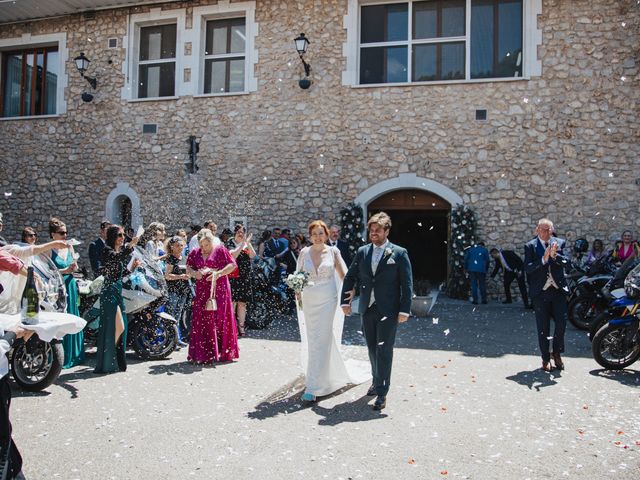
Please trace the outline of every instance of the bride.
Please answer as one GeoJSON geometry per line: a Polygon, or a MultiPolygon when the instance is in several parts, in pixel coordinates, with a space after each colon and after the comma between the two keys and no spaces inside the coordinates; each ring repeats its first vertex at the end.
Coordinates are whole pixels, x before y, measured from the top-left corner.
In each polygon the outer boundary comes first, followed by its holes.
{"type": "Polygon", "coordinates": [[[371,378],[368,363],[351,360],[343,361],[339,348],[341,343],[344,318],[338,297],[347,268],[337,248],[326,245],[329,234],[327,225],[321,219],[309,223],[308,231],[313,245],[303,248],[298,258],[297,270],[308,272],[310,282],[301,293],[302,309],[298,308],[298,318],[301,336],[301,349],[303,367],[306,371],[306,388],[301,400],[309,402],[316,401],[317,397],[330,394],[349,384],[360,384],[371,378]]]}

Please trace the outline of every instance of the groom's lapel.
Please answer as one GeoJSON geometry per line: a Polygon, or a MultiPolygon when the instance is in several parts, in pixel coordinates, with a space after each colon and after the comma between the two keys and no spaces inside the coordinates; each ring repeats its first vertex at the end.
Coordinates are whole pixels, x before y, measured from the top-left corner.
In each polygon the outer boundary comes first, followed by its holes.
{"type": "Polygon", "coordinates": [[[373,244],[369,244],[369,247],[365,256],[365,267],[369,273],[373,276],[372,264],[373,244]]]}

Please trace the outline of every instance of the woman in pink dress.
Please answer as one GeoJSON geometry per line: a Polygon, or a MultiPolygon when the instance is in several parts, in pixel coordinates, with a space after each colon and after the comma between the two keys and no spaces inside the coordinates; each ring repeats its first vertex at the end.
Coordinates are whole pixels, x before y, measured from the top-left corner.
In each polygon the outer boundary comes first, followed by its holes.
{"type": "Polygon", "coordinates": [[[206,363],[231,361],[239,357],[237,330],[232,304],[230,284],[227,276],[236,270],[237,266],[233,258],[223,245],[214,246],[214,236],[208,229],[202,229],[197,236],[199,247],[190,252],[187,259],[187,271],[191,277],[196,279],[195,296],[192,307],[192,329],[189,345],[188,360],[197,364],[206,363]],[[206,305],[210,296],[212,279],[216,280],[215,293],[217,310],[207,310],[206,305]]]}

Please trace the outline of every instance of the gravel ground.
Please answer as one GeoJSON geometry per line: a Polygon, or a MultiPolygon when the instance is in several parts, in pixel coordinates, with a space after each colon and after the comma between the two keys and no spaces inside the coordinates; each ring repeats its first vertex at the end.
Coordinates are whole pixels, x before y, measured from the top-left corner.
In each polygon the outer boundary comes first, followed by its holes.
{"type": "MultiPolygon", "coordinates": [[[[365,396],[367,384],[345,389],[308,408],[299,401],[304,382],[300,375],[297,325],[292,318],[283,318],[264,331],[250,331],[250,337],[242,339],[240,361],[215,367],[198,367],[187,364],[185,349],[160,362],[139,362],[131,355],[128,372],[104,376],[93,374],[93,356],[89,354],[88,365],[63,371],[57,383],[39,394],[26,394],[15,389],[11,411],[15,439],[25,459],[24,471],[28,479],[322,479],[444,479],[448,478],[497,479],[615,478],[620,480],[640,478],[640,362],[624,372],[605,373],[591,357],[590,345],[583,332],[567,327],[566,371],[547,374],[539,369],[533,313],[515,305],[492,304],[475,308],[468,303],[441,299],[428,319],[413,318],[399,329],[387,408],[381,413],[371,411],[372,398],[365,396]]],[[[344,340],[347,356],[366,360],[366,351],[357,318],[346,321],[344,340]]]]}

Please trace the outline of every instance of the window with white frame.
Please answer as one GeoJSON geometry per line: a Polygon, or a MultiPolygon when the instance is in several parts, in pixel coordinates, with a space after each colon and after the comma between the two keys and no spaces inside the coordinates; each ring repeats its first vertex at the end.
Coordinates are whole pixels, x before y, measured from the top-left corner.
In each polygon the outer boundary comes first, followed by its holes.
{"type": "Polygon", "coordinates": [[[360,5],[358,50],[359,54],[359,84],[373,84],[465,80],[522,76],[523,26],[523,0],[418,0],[406,2],[373,4],[360,5]]]}
{"type": "Polygon", "coordinates": [[[245,27],[245,18],[212,19],[206,22],[206,33],[204,57],[204,94],[219,93],[241,92],[245,91],[246,34],[245,27]]]}
{"type": "Polygon", "coordinates": [[[137,73],[138,86],[137,93],[138,98],[170,97],[175,95],[176,63],[176,35],[177,27],[175,23],[160,25],[140,26],[139,39],[137,73]]]}

